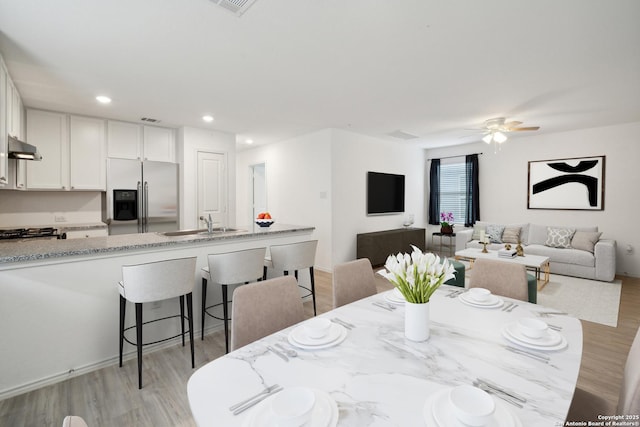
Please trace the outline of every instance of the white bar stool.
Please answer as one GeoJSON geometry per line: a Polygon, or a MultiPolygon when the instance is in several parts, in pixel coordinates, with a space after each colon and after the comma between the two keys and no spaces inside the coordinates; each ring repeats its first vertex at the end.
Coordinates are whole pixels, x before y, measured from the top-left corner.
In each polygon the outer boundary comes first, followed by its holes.
{"type": "Polygon", "coordinates": [[[205,319],[205,315],[224,321],[226,353],[229,353],[229,321],[230,319],[228,307],[228,285],[245,284],[263,279],[263,265],[266,252],[266,247],[258,248],[225,253],[208,255],[208,267],[202,268],[202,339],[204,339],[205,319]],[[222,292],[222,302],[210,306],[206,306],[207,290],[208,281],[219,284],[222,292]],[[223,307],[223,317],[219,317],[209,312],[209,310],[220,305],[223,307]]]}
{"type": "Polygon", "coordinates": [[[146,324],[175,317],[180,317],[182,345],[185,346],[184,311],[184,297],[187,296],[187,318],[189,327],[188,331],[190,339],[192,368],[195,368],[194,352],[192,294],[195,282],[196,257],[185,258],[159,261],[135,265],[126,265],[122,267],[123,280],[119,282],[120,302],[120,333],[119,366],[122,367],[124,341],[137,346],[138,375],[139,390],[142,388],[142,346],[166,341],[175,338],[180,335],[148,343],[143,343],[142,336],[142,326],[146,324]],[[179,297],[180,303],[180,314],[143,322],[142,317],[142,304],[169,299],[179,297]],[[135,303],[136,319],[136,325],[125,329],[125,314],[127,301],[135,303]],[[125,331],[136,328],[136,342],[131,341],[125,337],[125,331]]]}
{"type": "Polygon", "coordinates": [[[263,275],[266,279],[268,268],[272,268],[278,271],[283,271],[284,275],[288,275],[293,270],[296,280],[298,280],[298,270],[309,269],[311,289],[300,285],[298,286],[309,292],[301,297],[304,298],[312,295],[314,315],[316,315],[316,304],[314,274],[314,267],[317,244],[318,240],[314,240],[297,243],[280,245],[274,245],[270,247],[270,258],[265,258],[263,275]]]}

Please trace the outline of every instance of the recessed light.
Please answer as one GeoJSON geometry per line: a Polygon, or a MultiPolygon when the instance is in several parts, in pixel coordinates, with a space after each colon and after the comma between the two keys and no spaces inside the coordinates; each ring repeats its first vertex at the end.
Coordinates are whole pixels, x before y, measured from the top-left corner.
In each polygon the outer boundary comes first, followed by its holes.
{"type": "Polygon", "coordinates": [[[101,96],[96,96],[96,100],[101,103],[103,104],[107,104],[111,103],[112,99],[106,96],[100,95],[101,96]]]}
{"type": "Polygon", "coordinates": [[[206,122],[208,122],[208,123],[213,121],[214,120],[213,116],[209,115],[206,115],[201,118],[206,122]]]}
{"type": "Polygon", "coordinates": [[[251,144],[253,144],[253,140],[251,139],[247,139],[245,142],[250,145],[251,144]]]}

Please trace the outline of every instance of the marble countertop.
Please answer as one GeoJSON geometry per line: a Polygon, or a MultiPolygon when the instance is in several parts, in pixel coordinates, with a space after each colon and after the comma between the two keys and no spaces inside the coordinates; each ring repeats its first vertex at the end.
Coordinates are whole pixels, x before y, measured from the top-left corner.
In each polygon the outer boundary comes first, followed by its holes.
{"type": "Polygon", "coordinates": [[[0,242],[0,265],[4,263],[14,263],[52,259],[77,256],[85,256],[105,254],[145,249],[199,244],[224,243],[232,240],[258,238],[286,233],[303,232],[313,231],[315,227],[280,224],[274,224],[266,229],[256,225],[241,227],[236,227],[238,231],[222,232],[215,232],[211,234],[196,234],[180,236],[166,236],[161,233],[132,234],[64,240],[39,240],[32,239],[28,241],[21,240],[7,241],[0,242]]]}
{"type": "MultiPolygon", "coordinates": [[[[579,320],[569,316],[554,316],[545,320],[562,328],[561,333],[568,343],[564,349],[544,352],[550,359],[546,362],[509,351],[508,347],[513,346],[501,333],[502,329],[522,317],[532,317],[546,308],[517,300],[518,307],[509,313],[498,309],[474,308],[446,295],[455,287],[444,285],[430,298],[430,339],[419,344],[404,338],[404,306],[389,310],[373,305],[376,301],[385,302],[385,294],[381,293],[325,313],[321,317],[336,318],[352,323],[355,327],[348,331],[345,340],[334,347],[318,350],[295,349],[298,355],[285,361],[266,348],[278,344],[294,350],[287,340],[291,327],[228,354],[205,365],[192,375],[187,387],[190,406],[196,422],[200,427],[218,425],[251,425],[252,411],[260,411],[259,405],[235,416],[227,408],[273,384],[310,387],[326,393],[338,404],[337,426],[409,426],[434,425],[422,416],[425,404],[431,396],[460,384],[471,384],[478,378],[486,379],[525,398],[526,402],[520,407],[495,397],[494,401],[520,420],[513,425],[546,427],[563,424],[574,393],[582,354],[582,328],[579,320]]],[[[504,297],[505,302],[514,301],[504,297]]]]}

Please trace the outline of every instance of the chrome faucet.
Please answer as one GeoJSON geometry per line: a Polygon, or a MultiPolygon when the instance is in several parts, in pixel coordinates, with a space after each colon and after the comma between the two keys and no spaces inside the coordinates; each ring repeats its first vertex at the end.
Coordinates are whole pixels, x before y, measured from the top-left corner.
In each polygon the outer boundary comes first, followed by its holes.
{"type": "Polygon", "coordinates": [[[211,214],[208,214],[208,219],[203,216],[200,216],[200,220],[204,221],[207,225],[208,233],[211,234],[213,233],[213,224],[211,216],[211,214]]]}

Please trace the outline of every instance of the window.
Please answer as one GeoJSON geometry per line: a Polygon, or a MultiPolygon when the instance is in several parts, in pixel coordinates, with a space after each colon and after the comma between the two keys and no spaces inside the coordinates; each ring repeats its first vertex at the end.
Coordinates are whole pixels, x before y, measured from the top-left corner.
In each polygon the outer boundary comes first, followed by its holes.
{"type": "Polygon", "coordinates": [[[440,212],[452,212],[455,223],[465,223],[465,216],[467,201],[466,170],[464,158],[455,158],[448,161],[443,161],[440,166],[440,212]]]}

